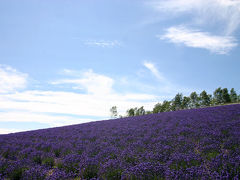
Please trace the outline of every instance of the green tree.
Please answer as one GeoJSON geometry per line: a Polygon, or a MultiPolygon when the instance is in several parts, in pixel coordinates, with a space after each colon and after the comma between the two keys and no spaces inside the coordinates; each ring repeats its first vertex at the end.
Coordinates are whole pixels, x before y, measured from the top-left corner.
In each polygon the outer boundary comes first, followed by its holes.
{"type": "Polygon", "coordinates": [[[222,89],[222,102],[225,103],[230,103],[231,101],[230,96],[228,92],[228,90],[229,89],[226,88],[222,89]]]}
{"type": "Polygon", "coordinates": [[[177,94],[176,95],[172,101],[174,109],[174,110],[178,110],[182,109],[183,95],[179,93],[177,94]]]}
{"type": "Polygon", "coordinates": [[[135,116],[145,115],[145,111],[143,106],[141,107],[136,109],[135,112],[135,116]]]}
{"type": "Polygon", "coordinates": [[[210,99],[210,103],[209,106],[212,106],[213,104],[213,99],[214,99],[212,95],[210,94],[208,94],[210,99]]]}
{"type": "Polygon", "coordinates": [[[127,112],[126,111],[128,117],[132,116],[136,116],[145,115],[146,113],[146,112],[143,106],[139,108],[136,108],[138,107],[128,109],[127,112]]]}
{"type": "Polygon", "coordinates": [[[154,106],[153,110],[153,114],[154,113],[166,112],[171,111],[171,101],[164,100],[162,103],[158,103],[154,106]]]}
{"type": "Polygon", "coordinates": [[[147,114],[157,113],[164,112],[173,111],[182,109],[197,108],[201,106],[202,107],[207,107],[212,105],[216,105],[225,103],[236,102],[240,102],[240,93],[238,96],[233,87],[231,90],[229,95],[228,90],[227,88],[221,89],[221,86],[214,91],[213,95],[207,93],[204,89],[200,94],[199,96],[196,92],[192,92],[189,97],[185,96],[184,96],[180,93],[176,94],[176,96],[170,101],[165,100],[161,103],[157,103],[154,107],[152,111],[145,111],[143,106],[139,108],[135,107],[136,108],[131,108],[127,110],[127,116],[137,116],[147,114]]]}
{"type": "Polygon", "coordinates": [[[128,117],[135,116],[135,114],[136,108],[131,108],[127,110],[127,115],[128,117]]]}
{"type": "Polygon", "coordinates": [[[199,98],[197,93],[196,92],[192,92],[190,95],[190,108],[198,108],[200,106],[199,103],[199,98]]]}
{"type": "Polygon", "coordinates": [[[183,97],[182,105],[182,109],[189,109],[190,105],[190,97],[183,96],[185,97],[183,97]]]}
{"type": "Polygon", "coordinates": [[[214,105],[222,104],[223,102],[223,92],[220,86],[219,88],[217,88],[214,92],[214,102],[215,104],[214,105]]]}
{"type": "Polygon", "coordinates": [[[110,109],[111,117],[113,118],[117,118],[118,115],[117,108],[118,107],[114,106],[110,109]]]}
{"type": "Polygon", "coordinates": [[[232,103],[236,103],[238,101],[238,97],[236,92],[233,87],[230,91],[230,98],[232,103]]]}
{"type": "Polygon", "coordinates": [[[171,101],[164,100],[162,104],[162,111],[160,112],[166,112],[171,111],[171,101]]]}
{"type": "Polygon", "coordinates": [[[153,109],[153,113],[157,113],[162,112],[162,104],[161,103],[157,103],[157,105],[156,103],[153,109]]]}
{"type": "Polygon", "coordinates": [[[201,107],[205,107],[210,106],[211,100],[211,96],[207,94],[207,93],[205,90],[201,92],[200,95],[200,105],[201,107]]]}

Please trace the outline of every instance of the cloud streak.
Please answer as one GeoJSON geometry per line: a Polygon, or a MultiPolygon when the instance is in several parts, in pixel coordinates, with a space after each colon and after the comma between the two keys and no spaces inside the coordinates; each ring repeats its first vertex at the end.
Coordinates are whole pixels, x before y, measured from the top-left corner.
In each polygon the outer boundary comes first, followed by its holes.
{"type": "Polygon", "coordinates": [[[166,82],[166,80],[164,76],[160,73],[153,63],[145,61],[143,64],[147,69],[151,71],[151,72],[156,78],[162,82],[166,82]]]}
{"type": "Polygon", "coordinates": [[[0,128],[0,134],[6,134],[18,132],[23,131],[22,129],[14,129],[6,128],[8,129],[2,128],[0,128]]]}
{"type": "Polygon", "coordinates": [[[240,23],[240,0],[173,0],[154,0],[148,3],[154,9],[166,18],[173,18],[186,17],[186,15],[191,18],[184,18],[182,24],[187,24],[187,26],[180,26],[172,25],[167,29],[167,33],[159,39],[167,39],[173,43],[180,43],[185,45],[189,47],[201,48],[206,49],[214,53],[221,54],[225,54],[229,53],[232,48],[238,45],[234,36],[237,29],[239,29],[240,23]],[[202,43],[200,41],[202,37],[202,43]],[[194,28],[199,27],[196,29],[194,28]]]}
{"type": "Polygon", "coordinates": [[[200,8],[201,7],[205,5],[204,1],[200,0],[167,0],[169,1],[159,0],[161,1],[157,0],[159,1],[154,1],[150,2],[150,5],[155,9],[159,11],[165,12],[174,11],[176,13],[180,13],[192,10],[198,7],[200,8]]]}
{"type": "MultiPolygon", "coordinates": [[[[114,84],[114,80],[112,78],[102,75],[94,73],[92,69],[90,69],[78,75],[82,75],[80,77],[68,79],[63,79],[52,82],[52,84],[56,85],[59,84],[72,84],[74,85],[74,89],[86,89],[88,93],[95,94],[107,94],[111,93],[113,84],[114,84]]],[[[64,69],[66,70],[63,71],[68,72],[68,74],[74,74],[74,71],[64,69]]],[[[77,74],[76,71],[75,74],[77,74]]]]}
{"type": "Polygon", "coordinates": [[[84,42],[84,44],[90,46],[94,46],[104,48],[110,48],[120,46],[121,44],[120,42],[116,40],[112,41],[100,40],[88,40],[84,42]]]}
{"type": "MultiPolygon", "coordinates": [[[[0,93],[0,122],[22,122],[35,123],[37,122],[46,124],[46,127],[51,127],[65,125],[76,124],[110,118],[109,109],[116,104],[118,110],[123,116],[128,108],[138,106],[138,107],[143,106],[147,109],[151,109],[156,102],[157,96],[149,94],[139,93],[124,93],[116,92],[113,87],[115,80],[108,76],[96,73],[91,69],[84,71],[76,71],[65,69],[64,72],[67,77],[63,79],[59,79],[51,83],[56,90],[55,91],[39,90],[26,90],[18,91],[27,81],[17,86],[13,86],[14,91],[10,90],[13,88],[4,88],[8,90],[3,93],[0,93]],[[57,85],[64,85],[67,84],[71,85],[74,90],[62,91],[58,89],[57,85]],[[79,89],[84,90],[84,92],[77,90],[79,89]]],[[[19,75],[28,76],[10,68],[8,68],[11,73],[7,73],[6,79],[19,75]]],[[[2,129],[0,132],[15,132],[15,130],[2,129]]]]}
{"type": "MultiPolygon", "coordinates": [[[[143,64],[143,66],[149,70],[159,82],[154,88],[155,88],[160,92],[157,92],[163,94],[161,100],[165,100],[173,98],[175,94],[180,92],[185,94],[189,93],[193,91],[193,89],[189,88],[182,87],[174,83],[173,83],[168,79],[158,70],[157,66],[153,63],[148,61],[144,61],[143,64]]],[[[196,92],[196,89],[195,90],[196,92]]]]}
{"type": "Polygon", "coordinates": [[[46,124],[47,127],[51,127],[67,125],[71,124],[75,124],[89,122],[94,120],[90,118],[70,117],[72,116],[62,115],[53,115],[46,113],[40,113],[25,111],[12,111],[10,112],[1,112],[0,115],[1,122],[26,122],[31,123],[35,122],[39,123],[46,124]]]}
{"type": "Polygon", "coordinates": [[[167,40],[172,43],[178,44],[182,44],[188,47],[199,48],[206,49],[214,53],[221,54],[226,54],[232,49],[237,46],[237,44],[235,38],[231,36],[218,36],[212,35],[209,33],[194,29],[190,29],[184,26],[174,26],[176,27],[171,27],[166,30],[166,34],[162,35],[158,35],[157,37],[162,40],[167,40]]]}
{"type": "Polygon", "coordinates": [[[149,109],[154,103],[157,96],[146,94],[141,94],[139,93],[133,94],[134,96],[127,94],[112,93],[103,95],[99,94],[84,94],[71,92],[51,91],[26,91],[24,92],[20,92],[3,96],[0,96],[0,108],[5,111],[19,111],[39,113],[53,113],[61,115],[78,116],[81,118],[81,116],[87,116],[94,117],[100,119],[109,117],[109,108],[115,105],[118,105],[120,111],[124,111],[128,108],[134,106],[139,106],[143,105],[149,109]]]}
{"type": "Polygon", "coordinates": [[[26,87],[27,83],[27,79],[28,75],[17,71],[16,69],[12,68],[9,66],[4,65],[0,65],[0,93],[6,93],[15,91],[18,89],[22,89],[26,87]]]}
{"type": "Polygon", "coordinates": [[[188,13],[192,16],[194,21],[198,24],[209,25],[215,24],[215,25],[219,24],[223,24],[221,29],[225,29],[225,33],[226,35],[230,35],[236,31],[239,27],[240,23],[240,1],[238,0],[182,0],[169,0],[167,1],[162,0],[158,1],[152,1],[151,4],[152,7],[160,12],[167,12],[169,16],[169,12],[175,16],[180,14],[184,14],[188,13]]]}
{"type": "MultiPolygon", "coordinates": [[[[15,86],[15,91],[9,91],[4,93],[0,93],[0,123],[13,122],[42,123],[46,125],[46,127],[52,127],[82,123],[106,119],[110,117],[109,109],[113,106],[116,105],[120,114],[124,115],[127,109],[131,107],[138,107],[143,106],[147,110],[151,110],[158,101],[169,97],[176,90],[160,72],[153,63],[145,61],[142,65],[149,70],[160,83],[159,83],[161,87],[157,88],[160,92],[166,93],[162,97],[149,93],[133,93],[131,92],[123,93],[116,91],[114,87],[116,79],[102,74],[97,73],[90,69],[83,71],[76,71],[69,69],[63,69],[64,78],[55,80],[50,83],[55,90],[24,90],[18,91],[18,88],[22,89],[22,86],[15,86]],[[61,91],[61,85],[65,86],[66,84],[70,85],[73,90],[61,91]]],[[[17,129],[5,129],[0,129],[0,133],[5,133],[21,131],[17,129]]],[[[15,70],[15,74],[21,75],[23,74],[15,70]]],[[[24,74],[24,78],[29,75],[24,74]]],[[[12,77],[13,73],[8,76],[12,77]]]]}

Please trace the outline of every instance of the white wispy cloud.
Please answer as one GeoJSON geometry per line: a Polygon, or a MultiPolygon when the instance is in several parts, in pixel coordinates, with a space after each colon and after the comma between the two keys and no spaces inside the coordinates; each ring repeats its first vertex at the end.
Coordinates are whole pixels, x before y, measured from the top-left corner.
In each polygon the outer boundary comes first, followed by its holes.
{"type": "Polygon", "coordinates": [[[201,7],[205,4],[204,1],[200,0],[170,0],[166,1],[162,0],[158,0],[156,1],[152,1],[148,2],[151,6],[157,10],[162,11],[173,11],[177,13],[181,12],[185,12],[193,9],[197,7],[201,7]]]}
{"type": "Polygon", "coordinates": [[[194,29],[191,29],[184,26],[174,26],[176,27],[172,27],[168,28],[166,34],[156,36],[160,39],[167,40],[170,42],[178,44],[184,44],[184,45],[189,47],[206,49],[214,53],[221,54],[226,54],[233,48],[237,46],[236,40],[234,37],[230,36],[218,36],[212,35],[209,33],[194,29]]]}
{"type": "MultiPolygon", "coordinates": [[[[159,100],[169,98],[170,93],[175,93],[177,88],[170,83],[168,81],[161,73],[153,62],[145,61],[142,65],[160,81],[159,92],[168,93],[160,97],[150,93],[136,93],[130,92],[124,93],[118,92],[114,89],[114,85],[117,80],[111,77],[97,73],[90,69],[77,71],[69,69],[62,70],[65,78],[56,80],[50,83],[55,87],[56,91],[38,90],[31,90],[11,91],[4,93],[0,93],[0,122],[18,122],[39,123],[46,124],[46,127],[52,127],[65,125],[76,124],[93,121],[107,119],[110,117],[109,109],[113,106],[116,105],[120,114],[124,115],[127,109],[131,107],[138,107],[143,106],[147,110],[151,110],[159,100]],[[75,88],[81,89],[79,92],[77,90],[71,91],[61,91],[59,85],[64,85],[67,84],[75,88]]],[[[5,133],[22,131],[14,128],[8,129],[1,128],[0,133],[5,133]]],[[[19,71],[18,74],[22,74],[19,71]]],[[[129,79],[127,81],[131,83],[129,79]]]]}
{"type": "MultiPolygon", "coordinates": [[[[179,93],[180,92],[184,94],[188,94],[191,92],[193,92],[193,89],[189,88],[182,87],[178,85],[177,84],[172,82],[167,78],[165,77],[163,73],[161,73],[156,65],[152,62],[148,61],[144,61],[143,64],[143,66],[149,70],[154,76],[158,81],[159,83],[153,87],[156,89],[157,89],[160,94],[162,94],[162,98],[158,98],[162,100],[167,100],[173,98],[175,94],[179,93]]],[[[196,89],[195,90],[196,92],[196,89]]]]}
{"type": "Polygon", "coordinates": [[[6,134],[18,132],[23,131],[25,130],[19,129],[5,128],[0,128],[0,134],[6,134]]]}
{"type": "Polygon", "coordinates": [[[88,40],[84,42],[85,45],[92,46],[96,46],[104,48],[109,48],[119,46],[121,46],[121,43],[119,41],[115,40],[112,41],[108,40],[88,40]]]}
{"type": "MultiPolygon", "coordinates": [[[[96,73],[91,69],[84,71],[76,71],[65,69],[64,72],[67,77],[63,79],[59,79],[51,83],[55,86],[56,90],[54,91],[39,90],[5,91],[7,93],[0,93],[0,122],[24,122],[35,123],[37,122],[46,124],[47,127],[75,124],[110,118],[109,109],[115,105],[118,107],[118,111],[123,115],[129,107],[143,106],[147,109],[152,109],[152,108],[156,102],[157,96],[151,94],[137,93],[124,93],[116,92],[113,87],[115,80],[108,76],[96,73]],[[75,88],[81,88],[86,91],[83,93],[74,91],[62,91],[58,89],[57,85],[64,85],[68,84],[75,88]]],[[[6,129],[5,133],[14,131],[6,129]]],[[[13,74],[8,74],[10,78],[13,74]]],[[[17,74],[21,74],[19,71],[17,74]]],[[[5,130],[1,130],[2,133],[5,130]]]]}
{"type": "Polygon", "coordinates": [[[94,116],[100,118],[104,118],[109,117],[109,108],[115,105],[118,105],[120,111],[124,111],[128,108],[134,106],[140,106],[144,105],[148,110],[153,105],[156,97],[152,95],[142,94],[136,94],[130,98],[128,94],[117,94],[119,93],[102,95],[100,94],[83,94],[70,92],[50,91],[25,91],[27,92],[22,92],[11,94],[6,95],[1,97],[0,108],[7,111],[12,110],[32,112],[39,113],[52,113],[74,115],[79,116],[94,116]]]}
{"type": "Polygon", "coordinates": [[[229,35],[236,31],[240,24],[240,1],[238,0],[170,0],[166,1],[164,0],[161,0],[157,1],[153,1],[149,4],[154,8],[161,12],[167,12],[168,16],[175,15],[179,16],[179,14],[182,14],[189,13],[195,22],[205,25],[215,25],[222,24],[221,29],[224,29],[225,35],[229,35]],[[170,12],[171,14],[168,13],[170,12]]]}
{"type": "Polygon", "coordinates": [[[168,94],[174,94],[176,91],[176,86],[171,83],[158,69],[155,64],[149,61],[144,61],[143,64],[143,66],[149,70],[159,82],[160,87],[158,87],[158,89],[161,93],[168,94]]]}
{"type": "MultiPolygon", "coordinates": [[[[214,8],[221,8],[225,9],[230,8],[237,8],[233,10],[239,10],[240,5],[240,1],[238,0],[170,0],[166,1],[162,0],[158,0],[154,1],[151,1],[147,3],[157,10],[162,11],[166,11],[183,12],[183,13],[191,11],[197,11],[195,10],[199,11],[194,13],[205,13],[204,10],[204,9],[208,9],[209,7],[214,8]]],[[[209,11],[216,11],[216,9],[212,9],[209,11]]]]}
{"type": "MultiPolygon", "coordinates": [[[[46,124],[46,127],[51,127],[62,126],[66,125],[83,123],[87,122],[94,121],[94,119],[87,118],[73,117],[66,115],[53,115],[46,113],[41,113],[26,111],[11,111],[9,112],[1,112],[0,115],[1,122],[22,122],[35,123],[39,123],[46,124]]],[[[15,129],[16,131],[18,130],[16,129],[15,129]]]]}
{"type": "Polygon", "coordinates": [[[0,65],[0,93],[5,93],[15,91],[15,90],[25,88],[27,83],[27,79],[28,75],[17,71],[16,69],[12,68],[9,66],[4,65],[0,65]]]}
{"type": "Polygon", "coordinates": [[[191,47],[208,49],[212,52],[220,54],[225,54],[229,52],[234,47],[238,45],[235,35],[236,30],[239,29],[240,23],[240,0],[166,0],[154,0],[147,3],[163,16],[166,18],[178,18],[182,16],[185,17],[188,15],[188,18],[183,18],[182,24],[187,24],[189,28],[182,26],[173,26],[167,29],[167,33],[163,35],[163,39],[168,39],[174,43],[182,43],[187,46],[191,47]],[[191,27],[198,27],[198,29],[193,28],[191,27]],[[202,38],[201,42],[199,40],[202,38]]]}
{"type": "MultiPolygon", "coordinates": [[[[112,78],[99,74],[92,72],[94,71],[90,69],[78,75],[80,75],[80,76],[76,78],[67,79],[63,79],[51,82],[53,83],[51,84],[73,84],[75,89],[85,89],[89,92],[87,93],[98,94],[107,94],[111,93],[114,81],[112,78]]],[[[75,71],[67,70],[65,68],[65,72],[69,72],[67,73],[70,74],[74,75],[74,72],[75,71]]],[[[75,73],[76,76],[78,74],[76,73],[75,73]]]]}
{"type": "Polygon", "coordinates": [[[146,68],[150,70],[153,75],[159,80],[163,82],[166,82],[166,78],[161,74],[153,63],[146,61],[144,61],[143,64],[146,68]]]}

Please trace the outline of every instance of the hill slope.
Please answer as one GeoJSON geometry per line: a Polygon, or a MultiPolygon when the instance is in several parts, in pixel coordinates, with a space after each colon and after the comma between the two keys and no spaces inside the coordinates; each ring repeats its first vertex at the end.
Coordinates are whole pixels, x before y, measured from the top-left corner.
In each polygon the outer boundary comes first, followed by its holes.
{"type": "Polygon", "coordinates": [[[234,178],[240,178],[240,105],[223,106],[199,109],[177,111],[111,120],[88,123],[77,125],[4,135],[0,135],[0,179],[8,178],[13,179],[72,179],[77,178],[90,179],[95,177],[102,179],[128,179],[132,178],[155,179],[165,179],[180,178],[189,179],[198,178],[215,179],[219,177],[234,178]]]}

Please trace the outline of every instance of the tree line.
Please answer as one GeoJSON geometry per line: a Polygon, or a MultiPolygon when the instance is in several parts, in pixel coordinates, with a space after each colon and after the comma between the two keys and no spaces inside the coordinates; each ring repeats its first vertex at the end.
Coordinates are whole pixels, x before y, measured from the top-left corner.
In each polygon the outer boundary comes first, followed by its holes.
{"type": "Polygon", "coordinates": [[[208,94],[205,90],[198,94],[196,92],[192,92],[189,96],[185,96],[184,97],[182,93],[177,93],[173,99],[169,101],[168,100],[164,100],[164,101],[155,105],[152,111],[146,111],[143,106],[139,108],[137,107],[128,109],[126,112],[126,116],[118,115],[117,108],[118,107],[114,106],[110,109],[111,116],[112,118],[123,117],[137,116],[142,115],[156,113],[172,111],[180,110],[185,109],[189,109],[207,107],[221,105],[233,103],[240,103],[240,93],[238,96],[234,88],[231,88],[230,93],[227,88],[223,88],[219,87],[212,93],[214,94],[208,94]]]}

